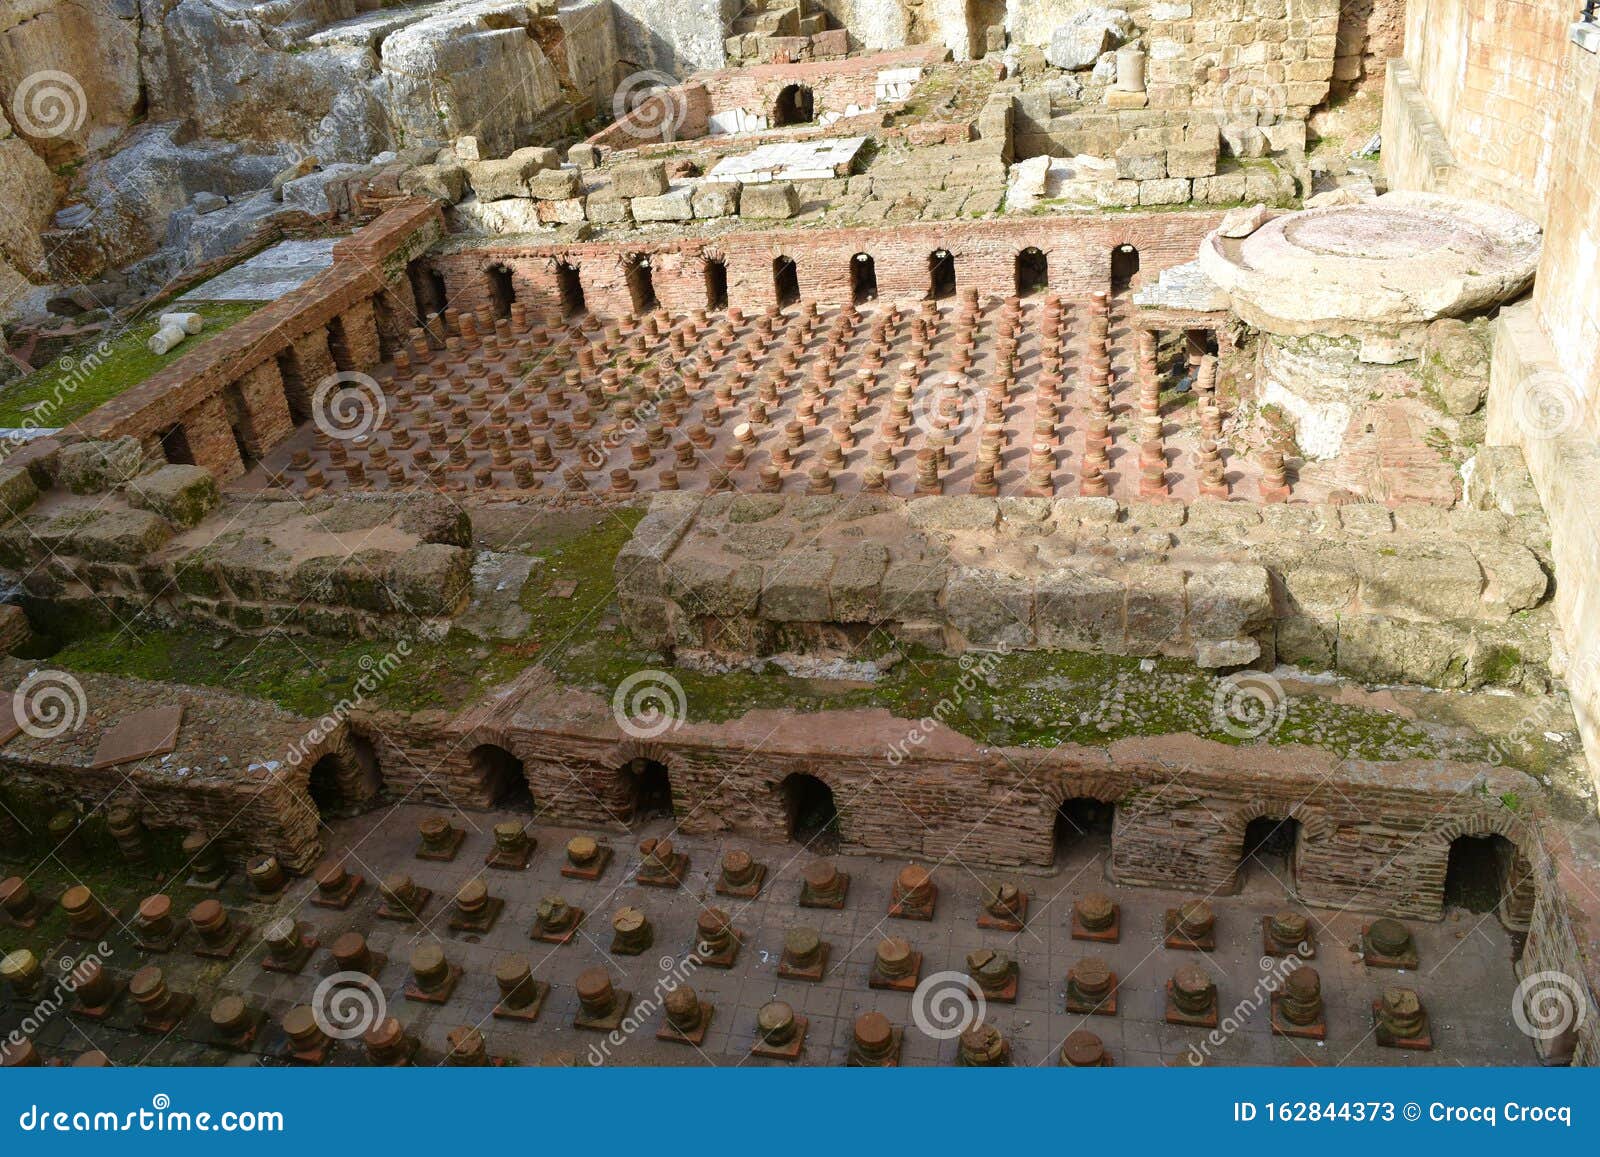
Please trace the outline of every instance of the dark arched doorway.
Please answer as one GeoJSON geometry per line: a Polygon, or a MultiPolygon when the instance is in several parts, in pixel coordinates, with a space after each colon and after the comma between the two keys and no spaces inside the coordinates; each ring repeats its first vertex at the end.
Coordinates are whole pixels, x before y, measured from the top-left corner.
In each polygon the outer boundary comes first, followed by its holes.
{"type": "Polygon", "coordinates": [[[1115,819],[1115,804],[1086,797],[1071,797],[1062,801],[1057,808],[1054,823],[1055,862],[1059,864],[1068,859],[1091,857],[1108,849],[1115,819]]]}
{"type": "Polygon", "coordinates": [[[491,265],[486,270],[493,313],[496,318],[510,318],[512,306],[516,299],[515,287],[510,269],[503,265],[491,265]]]}
{"type": "Polygon", "coordinates": [[[855,304],[863,304],[877,299],[878,291],[874,257],[865,253],[858,253],[853,256],[850,264],[852,299],[855,304]]]}
{"type": "Polygon", "coordinates": [[[954,297],[957,285],[955,256],[947,249],[939,249],[932,252],[929,257],[929,296],[936,300],[954,297]]]}
{"type": "Polygon", "coordinates": [[[420,320],[443,311],[448,304],[446,284],[442,276],[418,259],[409,263],[407,269],[416,309],[420,320]]]}
{"type": "Polygon", "coordinates": [[[728,273],[725,261],[718,259],[708,259],[705,268],[705,276],[707,307],[714,310],[724,309],[729,305],[728,288],[728,273]]]}
{"type": "Polygon", "coordinates": [[[637,254],[628,258],[625,265],[625,278],[633,311],[637,314],[644,314],[656,309],[658,304],[649,255],[637,254]]]}
{"type": "Polygon", "coordinates": [[[809,87],[798,84],[790,84],[781,90],[775,104],[774,123],[775,127],[810,123],[814,118],[814,95],[809,87]]]}
{"type": "Polygon", "coordinates": [[[784,801],[790,837],[817,851],[820,843],[831,840],[836,845],[838,833],[838,816],[833,790],[817,777],[803,773],[792,773],[781,782],[780,789],[784,801]]]}
{"type": "Polygon", "coordinates": [[[469,761],[485,797],[493,807],[532,811],[534,802],[527,780],[523,761],[506,749],[494,744],[481,744],[469,753],[469,761]]]}
{"type": "Polygon", "coordinates": [[[798,303],[801,298],[797,267],[793,259],[787,256],[780,256],[774,259],[772,267],[776,300],[780,308],[798,303]]]}
{"type": "Polygon", "coordinates": [[[557,290],[563,316],[570,317],[582,314],[586,309],[584,291],[577,267],[563,260],[556,265],[557,290]]]}
{"type": "Polygon", "coordinates": [[[667,767],[658,761],[640,757],[630,760],[620,771],[630,803],[628,819],[638,821],[660,817],[670,818],[675,814],[671,781],[667,767]]]}
{"type": "Polygon", "coordinates": [[[1497,910],[1509,892],[1516,857],[1514,845],[1500,834],[1481,836],[1460,836],[1450,843],[1444,889],[1444,903],[1446,907],[1461,908],[1474,913],[1489,913],[1497,910]]]}
{"type": "Polygon", "coordinates": [[[1111,287],[1114,292],[1122,292],[1131,288],[1140,270],[1140,257],[1137,249],[1131,245],[1125,244],[1112,249],[1110,265],[1111,287]]]}
{"type": "Polygon", "coordinates": [[[334,754],[324,756],[313,764],[309,774],[308,792],[321,818],[326,819],[341,815],[348,806],[341,778],[340,761],[334,754]]]}
{"type": "Polygon", "coordinates": [[[1258,871],[1270,881],[1288,890],[1293,888],[1295,865],[1300,833],[1300,822],[1293,818],[1263,817],[1252,819],[1246,826],[1242,841],[1239,865],[1239,877],[1241,884],[1250,873],[1258,871]]]}
{"type": "Polygon", "coordinates": [[[1015,260],[1015,289],[1018,296],[1028,296],[1045,291],[1048,286],[1048,261],[1044,253],[1036,247],[1026,247],[1018,253],[1015,260]]]}

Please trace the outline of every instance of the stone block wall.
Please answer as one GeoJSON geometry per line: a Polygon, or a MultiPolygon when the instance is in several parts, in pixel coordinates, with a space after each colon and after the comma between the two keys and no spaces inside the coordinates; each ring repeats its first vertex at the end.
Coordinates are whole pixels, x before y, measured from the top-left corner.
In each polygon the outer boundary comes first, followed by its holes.
{"type": "Polygon", "coordinates": [[[1549,655],[1548,577],[1528,541],[1542,546],[1547,528],[1537,516],[1522,522],[1496,512],[1358,504],[1342,507],[1267,506],[1217,502],[1116,504],[1112,499],[823,498],[662,495],[617,558],[615,575],[625,620],[636,638],[650,648],[765,655],[786,650],[825,650],[854,626],[882,628],[906,641],[945,651],[1032,649],[1189,658],[1206,667],[1236,667],[1275,660],[1375,681],[1455,687],[1544,685],[1549,655]]]}
{"type": "MultiPolygon", "coordinates": [[[[45,506],[17,513],[0,525],[0,563],[19,572],[25,599],[155,620],[195,622],[238,633],[285,631],[357,637],[399,637],[444,632],[469,599],[472,555],[467,518],[442,498],[383,499],[346,496],[300,501],[227,500],[218,507],[215,483],[195,467],[169,466],[132,473],[128,480],[72,494],[54,492],[45,506]]],[[[87,447],[68,447],[63,457],[87,447]]]]}
{"type": "MultiPolygon", "coordinates": [[[[1563,77],[1568,27],[1576,15],[1576,5],[1563,0],[1409,0],[1406,13],[1405,64],[1453,156],[1477,196],[1503,204],[1540,221],[1550,193],[1550,164],[1557,123],[1570,99],[1570,82],[1563,77]]],[[[1390,131],[1385,123],[1384,161],[1394,187],[1420,187],[1412,170],[1390,168],[1390,131]]]]}

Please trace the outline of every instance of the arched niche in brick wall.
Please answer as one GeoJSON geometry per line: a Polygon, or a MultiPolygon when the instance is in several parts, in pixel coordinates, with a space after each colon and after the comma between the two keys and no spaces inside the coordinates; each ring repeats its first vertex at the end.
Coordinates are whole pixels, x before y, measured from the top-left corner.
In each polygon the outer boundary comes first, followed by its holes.
{"type": "Polygon", "coordinates": [[[1235,891],[1241,884],[1248,864],[1258,864],[1274,875],[1285,888],[1292,890],[1306,843],[1325,839],[1335,827],[1321,807],[1301,801],[1256,797],[1224,814],[1219,834],[1222,850],[1237,862],[1232,887],[1235,891]],[[1281,855],[1288,879],[1279,878],[1277,869],[1270,866],[1270,857],[1281,855]]]}
{"type": "Polygon", "coordinates": [[[726,309],[729,303],[729,280],[727,258],[721,249],[708,247],[701,252],[703,264],[706,295],[706,308],[710,310],[726,309]]]}
{"type": "Polygon", "coordinates": [[[930,252],[928,258],[928,273],[929,285],[927,297],[936,300],[955,297],[957,291],[957,254],[952,250],[941,247],[930,252]]]}
{"type": "Polygon", "coordinates": [[[650,253],[636,252],[622,257],[621,266],[631,308],[635,314],[641,315],[658,308],[659,303],[654,281],[653,258],[650,253]]]}
{"type": "Polygon", "coordinates": [[[857,305],[865,304],[876,300],[878,296],[878,288],[875,259],[871,254],[864,252],[857,252],[850,258],[850,280],[852,300],[857,305]]]}
{"type": "Polygon", "coordinates": [[[487,295],[495,318],[509,318],[517,296],[512,270],[502,262],[492,262],[485,267],[484,274],[487,285],[487,295]]]}
{"type": "Polygon", "coordinates": [[[669,749],[652,741],[631,739],[618,744],[607,760],[620,787],[625,820],[637,820],[664,813],[670,816],[677,813],[676,790],[673,777],[674,759],[669,749]]]}
{"type": "Polygon", "coordinates": [[[1415,873],[1419,888],[1443,914],[1450,886],[1453,854],[1458,857],[1468,841],[1482,841],[1485,852],[1493,852],[1489,845],[1497,838],[1505,843],[1509,856],[1500,881],[1501,896],[1494,910],[1505,927],[1520,931],[1528,928],[1541,883],[1545,852],[1526,822],[1507,807],[1494,803],[1478,813],[1441,822],[1416,843],[1417,858],[1405,866],[1415,873]]]}
{"type": "Polygon", "coordinates": [[[546,259],[545,266],[553,279],[559,306],[564,317],[573,317],[581,315],[587,311],[584,288],[580,273],[579,262],[568,256],[553,256],[546,259]]]}
{"type": "Polygon", "coordinates": [[[1018,297],[1027,297],[1047,291],[1049,284],[1049,264],[1046,252],[1035,246],[1028,246],[1018,252],[1014,260],[1014,290],[1018,297]]]}

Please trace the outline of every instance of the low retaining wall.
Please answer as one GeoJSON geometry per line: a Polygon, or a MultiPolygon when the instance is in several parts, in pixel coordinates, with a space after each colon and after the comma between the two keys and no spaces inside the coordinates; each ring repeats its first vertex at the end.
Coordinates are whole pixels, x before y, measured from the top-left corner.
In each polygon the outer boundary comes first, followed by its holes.
{"type": "Polygon", "coordinates": [[[1371,682],[1408,682],[1450,687],[1543,684],[1548,656],[1547,575],[1529,543],[1542,547],[1547,530],[1536,515],[1518,519],[1495,512],[1368,504],[1321,507],[1220,502],[1119,504],[1111,499],[809,497],[661,494],[616,561],[615,576],[626,623],[646,647],[708,649],[747,655],[822,648],[854,627],[884,627],[898,638],[942,651],[1038,649],[1190,658],[1209,668],[1278,661],[1337,671],[1371,682]]]}

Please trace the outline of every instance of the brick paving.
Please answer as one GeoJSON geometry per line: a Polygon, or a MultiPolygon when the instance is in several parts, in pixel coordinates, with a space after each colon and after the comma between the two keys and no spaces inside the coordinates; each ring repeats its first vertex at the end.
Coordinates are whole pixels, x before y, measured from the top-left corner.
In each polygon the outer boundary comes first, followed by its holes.
{"type": "MultiPolygon", "coordinates": [[[[309,422],[271,452],[245,485],[280,480],[299,492],[437,485],[447,489],[626,492],[664,489],[850,493],[874,486],[901,497],[927,492],[926,457],[942,450],[937,483],[945,494],[974,493],[985,442],[996,457],[992,494],[1080,494],[1094,419],[1092,314],[1107,305],[1048,297],[980,300],[974,293],[941,302],[824,309],[809,301],[760,313],[653,313],[603,324],[591,315],[566,328],[529,328],[520,307],[497,323],[489,311],[448,315],[454,331],[441,351],[420,340],[374,374],[383,393],[384,421],[359,439],[335,439],[309,422]]],[[[1158,439],[1140,385],[1130,303],[1120,296],[1109,304],[1110,393],[1105,492],[1122,499],[1154,496],[1141,481],[1141,457],[1160,449],[1169,494],[1186,500],[1200,494],[1199,445],[1217,430],[1203,430],[1202,405],[1163,402],[1158,439]]],[[[1228,495],[1249,500],[1262,498],[1259,466],[1221,448],[1228,495]]]]}
{"type": "MultiPolygon", "coordinates": [[[[1167,890],[1117,887],[1103,878],[1105,844],[1091,835],[1066,848],[1050,874],[1017,877],[1031,899],[1028,923],[1019,934],[978,929],[984,881],[954,862],[934,866],[939,898],[933,922],[887,918],[892,881],[904,862],[865,857],[834,857],[851,879],[847,906],[838,911],[798,908],[801,872],[812,857],[801,845],[674,837],[691,862],[681,890],[644,887],[635,882],[640,837],[667,834],[670,821],[658,818],[602,836],[618,853],[600,881],[562,879],[565,843],[577,830],[534,825],[538,847],[526,871],[486,871],[490,892],[506,902],[498,921],[485,936],[449,931],[450,896],[482,869],[498,814],[456,815],[467,834],[453,863],[416,859],[417,822],[439,810],[409,806],[337,824],[329,845],[351,847],[350,867],[368,878],[352,907],[340,913],[307,905],[311,881],[298,880],[276,905],[250,904],[237,875],[222,898],[256,926],[249,953],[226,963],[197,960],[184,945],[167,957],[145,957],[114,931],[111,969],[121,972],[153,960],[167,970],[170,987],[199,997],[191,1016],[165,1041],[136,1034],[126,1013],[105,1025],[52,1016],[34,1037],[48,1057],[101,1048],[119,1063],[259,1063],[259,1055],[235,1056],[204,1046],[206,1009],[224,992],[240,992],[273,1019],[256,1048],[270,1052],[284,1042],[276,1021],[293,1005],[308,1002],[319,979],[335,970],[328,947],[342,931],[359,930],[389,959],[379,978],[390,1009],[423,1043],[418,1063],[439,1063],[452,1027],[481,1025],[490,1055],[521,1064],[591,1062],[604,1037],[572,1028],[579,972],[603,964],[617,987],[652,1003],[637,1030],[609,1048],[608,1064],[782,1064],[749,1056],[759,1007],[783,999],[809,1020],[802,1064],[844,1064],[855,1016],[876,1009],[904,1030],[905,1065],[953,1064],[958,1042],[932,1039],[913,1028],[910,994],[870,989],[866,979],[880,938],[904,936],[923,957],[920,975],[965,968],[966,953],[983,946],[1007,951],[1021,964],[1016,1004],[990,1004],[987,1019],[1006,1035],[1016,1064],[1055,1064],[1060,1042],[1075,1028],[1097,1032],[1117,1065],[1163,1065],[1206,1040],[1206,1032],[1164,1024],[1164,984],[1180,964],[1197,962],[1215,977],[1223,1017],[1251,998],[1264,978],[1260,918],[1284,905],[1277,865],[1252,864],[1241,895],[1215,897],[1217,948],[1212,954],[1169,950],[1160,943],[1164,911],[1185,897],[1167,890]],[[702,905],[723,907],[744,939],[733,969],[692,968],[687,981],[716,1011],[699,1047],[656,1040],[660,998],[683,971],[702,905]],[[552,989],[535,1024],[494,1020],[494,962],[505,954],[523,954],[552,989]],[[263,972],[259,934],[273,914],[292,912],[315,928],[322,945],[299,977],[263,972]],[[1118,1015],[1072,1016],[1064,1010],[1064,974],[1074,962],[1091,953],[1105,957],[1120,977],[1118,1015]],[[437,1007],[404,999],[410,951],[435,940],[465,973],[449,1002],[437,1007]],[[1122,935],[1118,944],[1091,945],[1069,938],[1071,900],[1093,890],[1105,891],[1121,905],[1122,935]],[[812,923],[832,950],[820,984],[779,979],[776,969],[786,930],[812,923]],[[418,928],[377,918],[377,880],[401,870],[435,893],[418,928]],[[745,847],[769,870],[759,898],[743,902],[712,893],[723,852],[745,847]],[[528,938],[540,900],[553,892],[588,912],[580,935],[565,946],[551,946],[528,938]],[[637,958],[610,955],[611,915],[624,904],[643,908],[655,927],[655,945],[637,958]]],[[[1240,1026],[1211,1051],[1211,1064],[1531,1064],[1534,1050],[1511,1022],[1512,941],[1495,920],[1457,912],[1441,924],[1411,924],[1421,961],[1418,974],[1369,970],[1349,947],[1359,938],[1362,915],[1311,909],[1328,1028],[1326,1045],[1271,1036],[1265,1008],[1241,1013],[1240,1026]],[[1371,1036],[1370,1003],[1388,982],[1416,987],[1430,1012],[1436,1048],[1422,1054],[1378,1047],[1371,1036]]],[[[363,1063],[359,1041],[337,1046],[332,1063],[363,1063]]],[[[2,1027],[9,1029],[21,1011],[13,1002],[2,1027]]]]}

